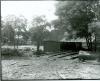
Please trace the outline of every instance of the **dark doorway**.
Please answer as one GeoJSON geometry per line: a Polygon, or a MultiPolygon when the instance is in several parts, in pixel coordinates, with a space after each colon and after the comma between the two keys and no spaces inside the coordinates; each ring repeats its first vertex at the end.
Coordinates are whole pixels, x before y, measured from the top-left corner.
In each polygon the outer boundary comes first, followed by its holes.
{"type": "Polygon", "coordinates": [[[69,51],[69,50],[73,51],[77,51],[81,50],[82,46],[82,43],[80,42],[61,42],[60,45],[60,51],[69,51]]]}

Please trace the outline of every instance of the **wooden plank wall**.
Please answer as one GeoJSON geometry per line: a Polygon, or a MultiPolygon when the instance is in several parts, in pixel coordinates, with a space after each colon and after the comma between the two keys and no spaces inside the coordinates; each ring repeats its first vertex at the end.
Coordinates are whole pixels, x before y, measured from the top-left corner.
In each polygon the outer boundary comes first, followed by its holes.
{"type": "Polygon", "coordinates": [[[96,45],[97,51],[100,51],[100,28],[97,28],[96,31],[96,45]]]}
{"type": "Polygon", "coordinates": [[[44,51],[47,52],[56,52],[60,51],[60,42],[50,41],[45,41],[44,44],[44,51]]]}

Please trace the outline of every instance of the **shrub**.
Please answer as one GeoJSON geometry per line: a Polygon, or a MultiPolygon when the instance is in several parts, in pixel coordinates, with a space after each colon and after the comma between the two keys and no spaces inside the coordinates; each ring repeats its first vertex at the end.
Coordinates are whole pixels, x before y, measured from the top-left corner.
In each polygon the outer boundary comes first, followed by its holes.
{"type": "Polygon", "coordinates": [[[23,52],[22,52],[17,49],[4,48],[3,48],[1,52],[2,56],[22,56],[23,54],[23,52]]]}
{"type": "Polygon", "coordinates": [[[46,53],[44,51],[40,50],[38,51],[34,51],[34,53],[32,54],[34,54],[38,57],[44,55],[46,53]]]}
{"type": "Polygon", "coordinates": [[[31,51],[31,48],[27,47],[23,49],[25,50],[23,51],[31,51]]]}

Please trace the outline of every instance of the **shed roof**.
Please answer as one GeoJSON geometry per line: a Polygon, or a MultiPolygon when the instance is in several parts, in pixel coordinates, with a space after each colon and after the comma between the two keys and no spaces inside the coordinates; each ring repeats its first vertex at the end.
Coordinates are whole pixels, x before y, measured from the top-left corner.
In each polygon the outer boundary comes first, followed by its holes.
{"type": "Polygon", "coordinates": [[[87,41],[83,38],[79,38],[75,39],[66,40],[66,38],[63,38],[63,39],[59,41],[64,42],[85,42],[87,41]]]}

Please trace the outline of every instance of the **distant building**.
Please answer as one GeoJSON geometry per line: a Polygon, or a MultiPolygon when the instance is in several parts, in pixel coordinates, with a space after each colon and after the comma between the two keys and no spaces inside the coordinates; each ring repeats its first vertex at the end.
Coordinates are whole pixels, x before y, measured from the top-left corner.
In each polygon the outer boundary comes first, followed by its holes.
{"type": "Polygon", "coordinates": [[[28,39],[27,41],[27,45],[31,45],[32,43],[31,39],[28,39]]]}

